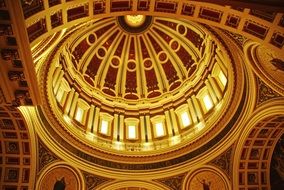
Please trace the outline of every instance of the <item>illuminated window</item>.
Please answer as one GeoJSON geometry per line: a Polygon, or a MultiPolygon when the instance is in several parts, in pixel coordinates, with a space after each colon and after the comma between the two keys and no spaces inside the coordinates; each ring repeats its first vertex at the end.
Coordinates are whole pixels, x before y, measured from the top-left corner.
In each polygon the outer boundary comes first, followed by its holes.
{"type": "Polygon", "coordinates": [[[186,127],[190,125],[190,120],[187,112],[183,112],[181,115],[181,118],[183,126],[186,127]]]}
{"type": "Polygon", "coordinates": [[[124,18],[127,24],[132,27],[138,27],[142,25],[145,21],[146,17],[145,15],[126,15],[124,18]]]}
{"type": "Polygon", "coordinates": [[[203,101],[205,105],[207,111],[211,109],[213,106],[213,104],[211,98],[210,99],[209,95],[207,95],[203,97],[203,101]]]}
{"type": "Polygon", "coordinates": [[[223,72],[221,71],[220,71],[218,76],[223,86],[226,86],[227,80],[227,79],[223,72]]]}
{"type": "Polygon", "coordinates": [[[82,122],[84,111],[82,108],[78,107],[77,110],[76,114],[75,119],[76,120],[79,122],[82,122]]]}
{"type": "Polygon", "coordinates": [[[160,137],[165,135],[164,132],[165,134],[163,125],[160,121],[160,123],[157,123],[155,124],[156,134],[157,137],[160,137]]]}
{"type": "Polygon", "coordinates": [[[136,126],[131,125],[129,126],[128,127],[128,138],[131,139],[136,139],[136,126]]]}
{"type": "Polygon", "coordinates": [[[108,121],[102,120],[101,124],[100,133],[107,135],[108,133],[108,124],[109,126],[108,121]]]}

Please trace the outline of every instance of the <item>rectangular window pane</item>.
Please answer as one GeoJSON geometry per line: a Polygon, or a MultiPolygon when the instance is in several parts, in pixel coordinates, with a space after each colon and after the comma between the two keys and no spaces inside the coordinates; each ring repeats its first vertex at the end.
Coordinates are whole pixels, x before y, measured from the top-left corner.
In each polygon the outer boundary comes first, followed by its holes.
{"type": "Polygon", "coordinates": [[[157,137],[164,136],[164,128],[162,123],[156,123],[155,127],[156,129],[156,133],[157,137]]]}
{"type": "Polygon", "coordinates": [[[131,139],[135,139],[136,137],[136,126],[128,126],[128,138],[131,139]]]}
{"type": "Polygon", "coordinates": [[[182,122],[184,127],[186,127],[190,125],[190,120],[188,115],[187,112],[183,112],[181,115],[182,122]]]}
{"type": "Polygon", "coordinates": [[[107,135],[108,133],[108,121],[102,120],[101,124],[100,133],[107,135]]]}
{"type": "Polygon", "coordinates": [[[226,87],[227,79],[223,72],[221,70],[219,73],[219,76],[218,76],[220,80],[224,87],[225,85],[226,87]]]}
{"type": "Polygon", "coordinates": [[[82,122],[84,110],[82,108],[78,107],[77,110],[76,114],[75,119],[76,120],[79,122],[82,122]]]}
{"type": "Polygon", "coordinates": [[[204,96],[203,101],[207,110],[207,111],[211,109],[213,106],[211,98],[210,99],[209,95],[205,95],[207,96],[204,96]]]}

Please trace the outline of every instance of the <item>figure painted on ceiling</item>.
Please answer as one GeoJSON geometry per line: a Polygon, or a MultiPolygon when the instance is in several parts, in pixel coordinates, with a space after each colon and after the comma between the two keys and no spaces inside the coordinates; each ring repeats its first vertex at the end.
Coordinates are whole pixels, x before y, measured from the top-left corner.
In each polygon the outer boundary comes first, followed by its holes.
{"type": "Polygon", "coordinates": [[[284,61],[278,58],[274,58],[272,54],[270,54],[270,56],[272,59],[270,61],[271,65],[272,63],[275,68],[276,66],[276,70],[279,70],[284,71],[284,61]]]}
{"type": "Polygon", "coordinates": [[[211,183],[209,180],[207,183],[205,179],[201,180],[197,178],[198,181],[200,181],[198,182],[202,184],[203,188],[203,190],[210,190],[211,183]]]}
{"type": "Polygon", "coordinates": [[[55,184],[54,183],[54,187],[53,190],[65,190],[66,185],[65,178],[63,177],[59,180],[57,180],[55,184]]]}

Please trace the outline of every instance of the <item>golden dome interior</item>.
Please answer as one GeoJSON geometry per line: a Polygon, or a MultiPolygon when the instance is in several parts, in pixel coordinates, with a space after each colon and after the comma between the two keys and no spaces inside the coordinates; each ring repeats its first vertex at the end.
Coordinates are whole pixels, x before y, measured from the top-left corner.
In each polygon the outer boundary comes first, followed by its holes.
{"type": "Polygon", "coordinates": [[[9,190],[47,189],[152,190],[193,190],[200,189],[283,190],[283,186],[284,86],[284,52],[284,5],[282,0],[243,1],[239,0],[229,1],[143,0],[0,0],[0,189],[9,190]]]}
{"type": "MultiPolygon", "coordinates": [[[[63,36],[62,44],[54,53],[54,57],[48,57],[46,62],[51,62],[47,78],[42,80],[47,81],[47,88],[52,88],[52,92],[48,92],[50,101],[57,105],[52,107],[54,113],[59,118],[63,116],[63,122],[66,128],[74,133],[79,139],[86,138],[96,147],[99,141],[99,147],[136,152],[151,151],[194,140],[203,133],[212,127],[213,123],[217,121],[217,113],[224,109],[223,102],[230,98],[228,93],[225,97],[229,75],[233,73],[230,59],[221,42],[202,26],[187,21],[160,17],[145,17],[145,23],[135,28],[137,32],[132,32],[132,27],[120,21],[126,17],[112,17],[84,23],[72,30],[66,32],[63,36]]],[[[235,79],[231,76],[231,84],[235,79]]]]}

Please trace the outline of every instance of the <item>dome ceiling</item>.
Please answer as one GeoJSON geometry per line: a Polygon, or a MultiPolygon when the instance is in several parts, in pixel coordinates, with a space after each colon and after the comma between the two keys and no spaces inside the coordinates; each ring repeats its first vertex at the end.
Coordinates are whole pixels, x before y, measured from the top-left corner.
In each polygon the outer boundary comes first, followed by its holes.
{"type": "Polygon", "coordinates": [[[15,188],[34,189],[56,186],[59,182],[68,188],[77,189],[173,189],[201,189],[205,185],[230,189],[234,185],[250,189],[260,186],[268,190],[275,180],[269,180],[272,164],[275,159],[271,158],[275,144],[283,132],[283,75],[283,35],[284,17],[283,13],[263,11],[254,6],[250,8],[239,4],[218,4],[198,1],[130,0],[97,0],[93,1],[55,0],[32,0],[28,4],[23,1],[1,0],[1,11],[4,15],[2,19],[2,59],[5,61],[0,91],[2,103],[0,125],[3,142],[0,147],[0,152],[4,157],[0,161],[3,167],[1,188],[11,189],[15,188]]]}
{"type": "Polygon", "coordinates": [[[80,148],[94,155],[105,157],[107,153],[112,153],[106,157],[114,154],[121,156],[121,162],[129,159],[134,162],[143,160],[149,162],[150,156],[159,156],[167,153],[168,157],[175,157],[180,154],[188,153],[206,143],[210,134],[212,138],[223,129],[232,114],[226,114],[230,105],[237,103],[242,95],[240,85],[235,89],[237,81],[242,82],[242,77],[236,78],[236,72],[242,68],[235,68],[232,56],[226,47],[222,38],[212,29],[193,22],[163,17],[157,17],[138,15],[123,16],[103,18],[76,25],[67,30],[56,47],[45,59],[47,64],[41,69],[42,74],[40,80],[45,82],[42,94],[47,94],[43,113],[51,123],[56,133],[62,134],[69,144],[81,144],[80,148]],[[233,93],[238,92],[232,100],[233,93]]]}
{"type": "Polygon", "coordinates": [[[75,38],[70,44],[67,50],[71,55],[71,61],[75,72],[70,73],[71,77],[77,79],[79,84],[90,91],[94,91],[116,102],[123,102],[127,104],[138,104],[151,102],[155,102],[169,95],[175,94],[182,89],[187,88],[188,84],[194,85],[194,78],[199,70],[200,75],[205,69],[205,65],[197,64],[201,58],[206,59],[204,52],[205,46],[211,44],[204,42],[205,34],[198,28],[189,24],[161,18],[153,18],[149,16],[145,17],[140,26],[136,27],[132,27],[124,16],[116,18],[109,18],[101,20],[93,24],[92,30],[85,30],[76,35],[80,38],[75,38]]]}

